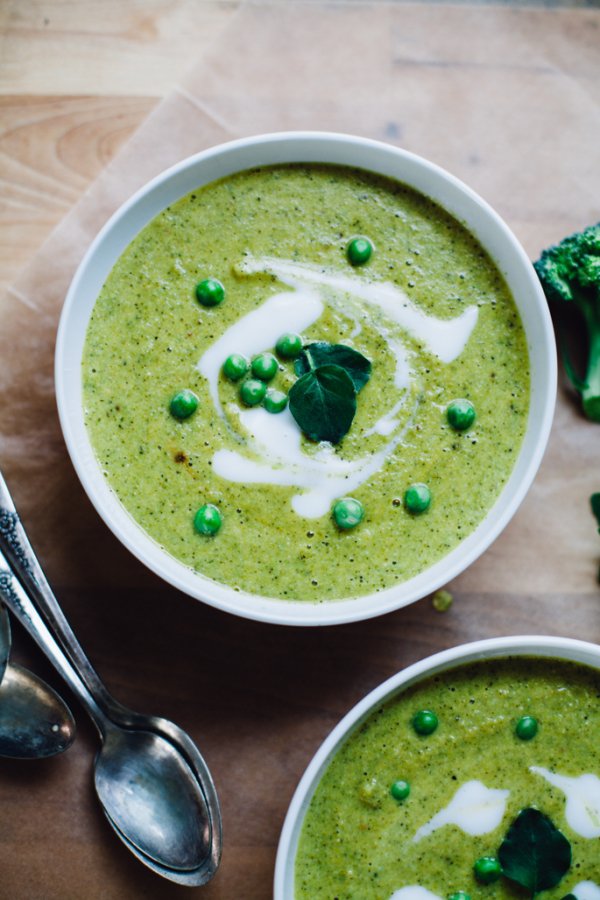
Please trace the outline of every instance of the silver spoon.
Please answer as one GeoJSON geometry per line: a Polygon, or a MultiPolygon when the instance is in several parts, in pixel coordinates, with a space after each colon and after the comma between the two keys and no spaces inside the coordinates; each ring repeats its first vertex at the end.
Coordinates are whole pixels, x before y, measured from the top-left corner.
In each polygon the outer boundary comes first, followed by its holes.
{"type": "Polygon", "coordinates": [[[191,739],[174,724],[162,718],[140,715],[125,708],[109,694],[85,656],[51,590],[25,534],[3,479],[0,474],[0,545],[9,563],[0,554],[0,595],[8,607],[35,639],[78,697],[96,725],[103,744],[96,761],[95,776],[96,793],[114,830],[134,854],[157,873],[182,884],[201,885],[213,876],[220,862],[221,846],[221,821],[218,800],[208,768],[191,739]]]}
{"type": "Polygon", "coordinates": [[[72,714],[64,702],[42,679],[20,666],[8,663],[11,647],[11,635],[9,617],[4,607],[0,602],[0,756],[23,759],[44,758],[64,751],[73,743],[76,730],[72,714]]]}
{"type": "Polygon", "coordinates": [[[75,736],[75,723],[69,710],[59,696],[40,678],[21,666],[11,663],[6,667],[0,690],[0,756],[21,759],[29,759],[49,757],[64,751],[72,744],[75,736]]]}
{"type": "Polygon", "coordinates": [[[2,681],[7,664],[10,652],[11,642],[11,635],[8,615],[1,603],[0,606],[0,684],[2,681]]]}

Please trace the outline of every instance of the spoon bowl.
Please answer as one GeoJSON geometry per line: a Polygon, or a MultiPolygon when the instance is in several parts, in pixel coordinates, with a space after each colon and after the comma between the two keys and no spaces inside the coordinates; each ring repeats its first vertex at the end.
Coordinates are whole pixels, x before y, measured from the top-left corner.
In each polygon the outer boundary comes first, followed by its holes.
{"type": "Polygon", "coordinates": [[[76,728],[72,714],[60,697],[40,678],[21,666],[11,663],[6,666],[0,690],[0,756],[21,759],[29,759],[50,757],[68,749],[74,740],[76,728]]]}
{"type": "Polygon", "coordinates": [[[7,667],[11,644],[11,633],[8,615],[4,607],[0,603],[0,683],[2,682],[6,667],[7,667]]]}
{"type": "Polygon", "coordinates": [[[204,885],[214,873],[216,867],[213,861],[203,863],[197,869],[189,870],[179,870],[164,866],[144,854],[133,844],[127,838],[107,815],[107,820],[116,834],[134,856],[157,874],[168,879],[173,882],[191,887],[204,885]]]}
{"type": "Polygon", "coordinates": [[[199,869],[211,858],[211,843],[210,814],[196,774],[176,747],[157,732],[136,729],[110,728],[95,766],[95,788],[108,819],[119,834],[129,836],[129,842],[144,856],[163,866],[186,872],[199,869]]]}

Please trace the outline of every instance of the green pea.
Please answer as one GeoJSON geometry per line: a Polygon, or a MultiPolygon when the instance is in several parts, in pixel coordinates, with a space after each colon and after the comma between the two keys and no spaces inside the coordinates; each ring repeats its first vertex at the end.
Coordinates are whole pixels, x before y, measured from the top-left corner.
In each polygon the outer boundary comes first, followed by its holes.
{"type": "Polygon", "coordinates": [[[448,406],[446,411],[447,419],[452,428],[458,431],[466,431],[471,427],[476,417],[475,409],[471,401],[464,399],[458,399],[451,402],[448,406]]]}
{"type": "Polygon", "coordinates": [[[437,729],[439,722],[435,713],[429,710],[420,710],[412,717],[412,726],[417,734],[426,736],[431,734],[437,729]]]}
{"type": "Polygon", "coordinates": [[[333,517],[338,527],[343,530],[348,530],[357,526],[362,520],[364,516],[364,509],[360,501],[350,497],[339,499],[334,505],[333,510],[333,517]]]}
{"type": "Polygon", "coordinates": [[[369,808],[374,809],[380,808],[382,804],[382,800],[376,778],[373,778],[365,782],[359,787],[358,795],[360,802],[369,808]]]}
{"type": "Polygon", "coordinates": [[[254,358],[251,365],[252,373],[255,377],[263,381],[268,381],[272,380],[278,371],[279,365],[275,356],[270,353],[266,352],[258,355],[254,358]]]}
{"type": "Polygon", "coordinates": [[[225,291],[221,282],[214,278],[208,278],[198,283],[195,290],[198,301],[205,307],[213,307],[219,305],[224,299],[225,295],[225,291]]]}
{"type": "Polygon", "coordinates": [[[448,900],[472,900],[469,894],[463,891],[458,891],[448,896],[448,900]]]}
{"type": "Polygon", "coordinates": [[[518,721],[515,728],[515,732],[518,738],[525,741],[529,741],[535,737],[538,731],[538,722],[533,716],[523,716],[518,721]]]}
{"type": "Polygon", "coordinates": [[[435,610],[439,612],[445,612],[450,609],[453,603],[453,595],[448,591],[444,589],[434,592],[432,599],[432,604],[435,610]]]}
{"type": "Polygon", "coordinates": [[[406,781],[401,779],[394,782],[391,786],[390,793],[393,798],[399,802],[404,800],[410,795],[410,784],[406,781]]]}
{"type": "Polygon", "coordinates": [[[411,513],[417,515],[423,513],[429,508],[431,501],[431,492],[428,486],[422,483],[415,483],[408,488],[404,495],[404,503],[407,510],[411,513]]]}
{"type": "Polygon", "coordinates": [[[263,402],[264,408],[270,413],[276,414],[281,412],[286,408],[288,401],[288,396],[283,392],[269,388],[266,392],[263,402]]]}
{"type": "Polygon", "coordinates": [[[252,407],[261,403],[265,397],[267,389],[265,382],[254,378],[249,378],[242,382],[240,389],[240,397],[243,403],[247,406],[252,407]]]}
{"type": "Polygon", "coordinates": [[[277,340],[276,347],[276,351],[278,355],[285,359],[291,359],[297,357],[300,353],[303,347],[303,339],[299,334],[293,333],[285,333],[277,340]]]}
{"type": "Polygon", "coordinates": [[[563,900],[577,900],[577,896],[572,893],[568,893],[562,898],[560,899],[563,900]]]}
{"type": "Polygon", "coordinates": [[[216,534],[222,526],[222,517],[218,508],[213,504],[206,504],[199,508],[194,517],[194,528],[200,534],[206,536],[211,536],[216,534]]]}
{"type": "Polygon", "coordinates": [[[172,415],[176,418],[182,420],[191,416],[196,410],[199,404],[199,400],[195,393],[188,389],[184,389],[173,396],[170,402],[169,408],[172,415]]]}
{"type": "Polygon", "coordinates": [[[352,266],[357,266],[364,265],[371,257],[374,248],[372,243],[368,238],[362,237],[355,237],[348,242],[346,249],[346,255],[348,260],[352,266]]]}
{"type": "Polygon", "coordinates": [[[250,366],[250,361],[244,356],[242,354],[234,353],[227,357],[222,368],[223,373],[230,381],[237,381],[243,377],[247,372],[250,366]]]}
{"type": "Polygon", "coordinates": [[[488,885],[497,881],[502,876],[502,867],[497,857],[487,856],[478,859],[475,863],[473,869],[475,877],[480,883],[488,885]]]}

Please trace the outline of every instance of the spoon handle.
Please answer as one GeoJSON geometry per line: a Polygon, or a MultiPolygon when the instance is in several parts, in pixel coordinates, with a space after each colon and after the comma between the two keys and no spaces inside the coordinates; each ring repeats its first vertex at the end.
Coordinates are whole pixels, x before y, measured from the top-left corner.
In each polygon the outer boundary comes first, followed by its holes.
{"type": "Polygon", "coordinates": [[[0,548],[13,571],[26,589],[30,597],[30,603],[46,625],[62,652],[67,658],[90,695],[95,698],[95,705],[108,717],[121,715],[126,711],[108,692],[85,654],[67,620],[47,580],[26,534],[3,476],[0,471],[0,548]]]}
{"type": "Polygon", "coordinates": [[[91,695],[59,644],[43,620],[37,609],[10,566],[4,555],[0,551],[0,598],[7,608],[24,627],[66,682],[92,718],[101,735],[105,734],[106,717],[91,695]]]}

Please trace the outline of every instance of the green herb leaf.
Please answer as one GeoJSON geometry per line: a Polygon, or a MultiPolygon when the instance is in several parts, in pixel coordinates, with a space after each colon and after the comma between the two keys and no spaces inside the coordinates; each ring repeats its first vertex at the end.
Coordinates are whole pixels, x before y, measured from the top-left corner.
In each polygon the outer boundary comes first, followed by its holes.
{"type": "Polygon", "coordinates": [[[310,438],[317,441],[325,440],[336,444],[348,432],[356,411],[356,393],[352,379],[343,367],[335,365],[322,365],[308,372],[296,381],[289,392],[289,409],[302,431],[310,438]]]}
{"type": "Polygon", "coordinates": [[[597,521],[600,530],[600,493],[594,493],[590,498],[590,500],[592,511],[597,521]]]}
{"type": "Polygon", "coordinates": [[[528,889],[534,893],[555,887],[571,866],[571,846],[566,837],[558,830],[547,816],[535,808],[525,808],[518,815],[509,828],[498,853],[504,876],[528,889]]]}
{"type": "Polygon", "coordinates": [[[294,366],[297,375],[301,376],[321,366],[330,365],[335,365],[344,369],[350,377],[358,393],[370,378],[372,365],[370,361],[359,352],[350,347],[340,344],[331,344],[327,342],[314,342],[305,346],[296,360],[294,366]]]}

